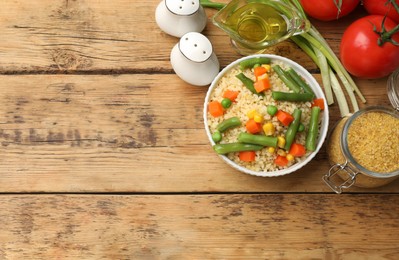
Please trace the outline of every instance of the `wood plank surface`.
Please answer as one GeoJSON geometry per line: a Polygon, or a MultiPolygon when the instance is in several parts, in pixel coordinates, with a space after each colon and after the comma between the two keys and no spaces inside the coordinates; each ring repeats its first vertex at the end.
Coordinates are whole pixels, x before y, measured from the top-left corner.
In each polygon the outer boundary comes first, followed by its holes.
{"type": "MultiPolygon", "coordinates": [[[[321,176],[328,171],[329,166],[324,146],[314,161],[296,173],[281,178],[262,178],[246,175],[231,168],[226,164],[213,152],[205,134],[202,115],[204,98],[207,88],[189,86],[183,82],[174,74],[162,74],[155,77],[151,74],[113,75],[16,75],[0,76],[0,190],[4,192],[185,192],[235,191],[310,192],[330,191],[321,180],[321,176]],[[159,84],[168,81],[167,85],[159,84]]],[[[383,80],[360,82],[370,104],[386,105],[388,100],[383,87],[383,80]]],[[[373,192],[398,192],[399,188],[397,182],[379,189],[373,189],[373,192]]],[[[331,110],[330,130],[340,116],[336,106],[332,105],[331,110]]],[[[358,188],[351,191],[367,191],[358,188]]]]}
{"type": "MultiPolygon", "coordinates": [[[[352,188],[345,195],[335,195],[320,179],[328,171],[329,165],[324,145],[314,160],[296,173],[276,178],[260,178],[238,172],[229,167],[213,151],[204,132],[202,113],[206,87],[194,87],[185,83],[175,75],[169,61],[169,54],[178,39],[162,32],[155,23],[155,9],[160,1],[99,0],[2,0],[0,11],[0,259],[245,259],[396,259],[399,254],[399,189],[398,180],[386,186],[373,189],[352,188]]],[[[210,22],[215,10],[205,9],[209,20],[203,32],[211,41],[222,68],[240,57],[230,45],[228,36],[210,22]]],[[[353,14],[332,23],[312,21],[330,44],[335,53],[339,55],[339,43],[345,27],[366,12],[360,7],[353,14]]],[[[290,58],[302,65],[321,83],[318,67],[295,45],[288,40],[266,51],[290,58]]],[[[387,78],[376,80],[355,80],[369,102],[360,105],[389,105],[385,87],[387,78]]],[[[338,106],[330,106],[330,131],[339,119],[338,106]]]]}
{"type": "Polygon", "coordinates": [[[70,196],[38,195],[34,196],[18,195],[0,196],[0,259],[6,259],[397,259],[399,252],[399,238],[397,231],[399,227],[398,208],[399,199],[398,195],[328,195],[324,194],[260,195],[237,195],[152,195],[132,196],[110,195],[88,195],[70,196]]]}
{"type": "MultiPolygon", "coordinates": [[[[83,0],[52,0],[12,1],[7,0],[2,2],[0,10],[0,30],[2,34],[0,44],[0,73],[31,73],[44,72],[57,73],[78,71],[104,73],[112,71],[114,73],[135,72],[139,71],[171,73],[172,69],[169,62],[169,57],[172,47],[178,42],[178,38],[170,36],[162,32],[155,23],[155,9],[160,1],[131,1],[127,0],[109,1],[83,0]]],[[[211,18],[216,11],[207,7],[206,11],[209,21],[203,33],[211,40],[222,67],[240,57],[230,45],[228,35],[211,23],[211,18]]],[[[338,52],[339,39],[348,23],[365,12],[360,9],[357,13],[331,25],[321,22],[321,32],[329,42],[334,50],[338,52]]],[[[285,56],[294,60],[313,70],[317,69],[313,62],[291,42],[287,41],[271,48],[268,52],[285,56]]]]}

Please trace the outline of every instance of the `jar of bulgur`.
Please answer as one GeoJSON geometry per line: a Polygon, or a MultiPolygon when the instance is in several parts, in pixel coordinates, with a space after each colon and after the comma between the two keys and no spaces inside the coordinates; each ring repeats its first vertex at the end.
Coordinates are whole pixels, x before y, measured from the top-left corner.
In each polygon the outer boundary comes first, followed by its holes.
{"type": "Polygon", "coordinates": [[[388,97],[393,107],[398,111],[399,111],[399,68],[391,74],[388,79],[387,85],[387,89],[388,97]]]}
{"type": "Polygon", "coordinates": [[[331,133],[327,143],[327,151],[331,167],[329,171],[323,178],[327,185],[337,193],[341,193],[343,189],[353,186],[370,188],[382,186],[391,182],[399,176],[399,113],[392,109],[381,107],[368,107],[353,114],[352,116],[344,118],[337,124],[331,133]],[[338,180],[333,176],[338,176],[343,180],[338,180]]]}

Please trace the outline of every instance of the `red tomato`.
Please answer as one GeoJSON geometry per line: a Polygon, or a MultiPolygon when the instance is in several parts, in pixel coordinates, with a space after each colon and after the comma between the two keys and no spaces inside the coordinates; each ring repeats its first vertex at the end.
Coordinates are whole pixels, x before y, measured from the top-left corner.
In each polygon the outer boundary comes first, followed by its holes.
{"type": "MultiPolygon", "coordinates": [[[[386,76],[399,67],[399,47],[389,42],[384,43],[382,46],[377,45],[380,35],[373,31],[374,25],[377,31],[381,31],[381,26],[384,16],[380,15],[370,15],[361,18],[352,23],[345,31],[342,38],[340,48],[340,55],[341,61],[348,72],[355,76],[362,78],[378,78],[386,76]]],[[[384,25],[387,31],[388,31],[395,27],[396,23],[387,17],[384,25]]],[[[397,42],[399,42],[399,32],[394,34],[392,38],[397,42]]]]}
{"type": "Polygon", "coordinates": [[[328,21],[335,20],[348,14],[354,10],[357,6],[361,0],[342,0],[341,12],[339,12],[336,2],[339,2],[336,0],[299,0],[302,6],[307,15],[316,19],[323,21],[328,21]]]}
{"type": "MultiPolygon", "coordinates": [[[[388,3],[389,0],[363,0],[363,4],[365,8],[369,14],[373,14],[386,15],[397,23],[399,23],[399,14],[395,9],[392,3],[388,3]]],[[[399,0],[396,0],[396,2],[399,6],[399,0]]]]}

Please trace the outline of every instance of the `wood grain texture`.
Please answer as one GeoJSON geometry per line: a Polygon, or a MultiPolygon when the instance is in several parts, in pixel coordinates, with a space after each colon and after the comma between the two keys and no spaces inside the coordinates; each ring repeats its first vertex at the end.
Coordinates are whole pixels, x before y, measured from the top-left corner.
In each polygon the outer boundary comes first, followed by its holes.
{"type": "MultiPolygon", "coordinates": [[[[329,167],[324,146],[314,160],[296,173],[277,178],[259,178],[240,173],[227,166],[212,150],[203,129],[202,111],[206,88],[193,87],[180,80],[174,73],[169,61],[169,54],[178,39],[161,32],[154,20],[155,9],[160,0],[142,1],[117,0],[109,1],[87,0],[2,0],[0,13],[0,259],[290,259],[396,259],[399,254],[398,181],[374,190],[351,188],[351,194],[336,196],[320,179],[329,167]]],[[[207,9],[208,23],[204,33],[211,41],[222,68],[239,57],[230,45],[228,36],[210,22],[215,10],[207,9]]],[[[365,12],[359,7],[353,14],[333,23],[312,21],[338,55],[340,39],[347,25],[365,12]]],[[[304,66],[320,81],[319,71],[313,62],[289,40],[266,51],[285,56],[304,66]]],[[[385,87],[386,79],[356,81],[371,105],[389,105],[385,87]]],[[[340,117],[335,104],[330,107],[330,130],[340,117]]]]}
{"type": "Polygon", "coordinates": [[[399,253],[399,237],[397,233],[399,226],[399,208],[394,206],[399,203],[399,197],[395,195],[324,195],[320,194],[306,195],[229,195],[192,195],[134,196],[100,195],[62,196],[44,195],[32,196],[18,195],[0,196],[0,259],[204,259],[396,259],[399,253]]]}
{"type": "MultiPolygon", "coordinates": [[[[0,74],[49,72],[53,73],[74,72],[78,71],[83,72],[112,73],[135,72],[154,72],[171,73],[172,69],[169,62],[169,57],[172,47],[178,42],[178,38],[170,36],[162,32],[155,23],[155,9],[160,1],[131,1],[127,0],[109,1],[83,0],[33,0],[28,3],[20,0],[16,1],[4,0],[0,12],[0,29],[2,36],[0,43],[0,74]]],[[[211,40],[222,67],[240,57],[230,45],[228,35],[211,23],[211,18],[216,11],[211,9],[205,9],[208,16],[208,24],[203,33],[211,40]]],[[[312,61],[291,42],[287,41],[272,48],[268,52],[285,56],[294,60],[313,70],[317,69],[312,61]]],[[[338,23],[333,26],[321,24],[322,33],[330,43],[333,49],[337,52],[340,36],[352,17],[338,23]]]]}
{"type": "MultiPolygon", "coordinates": [[[[114,76],[83,75],[18,75],[0,76],[0,190],[4,192],[196,192],[224,191],[299,192],[314,192],[329,191],[327,186],[322,183],[321,176],[328,171],[329,166],[324,147],[313,162],[294,174],[279,178],[259,178],[240,173],[226,165],[212,150],[204,131],[202,113],[206,88],[190,87],[173,74],[148,75],[144,74],[114,76]]],[[[363,87],[370,104],[386,105],[389,101],[381,88],[383,80],[359,82],[363,87]]],[[[331,108],[330,129],[339,118],[338,107],[334,104],[331,108]]],[[[396,183],[373,191],[380,192],[398,192],[399,188],[396,183]]],[[[366,191],[354,189],[351,191],[366,191]]]]}

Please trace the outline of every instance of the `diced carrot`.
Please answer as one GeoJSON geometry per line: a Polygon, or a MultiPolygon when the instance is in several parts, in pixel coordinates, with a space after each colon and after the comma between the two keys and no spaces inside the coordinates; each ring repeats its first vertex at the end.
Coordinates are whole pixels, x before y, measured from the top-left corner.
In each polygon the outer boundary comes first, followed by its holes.
{"type": "Polygon", "coordinates": [[[288,159],[284,156],[277,155],[276,159],[274,161],[275,164],[282,167],[286,166],[288,163],[288,159]]]}
{"type": "Polygon", "coordinates": [[[269,78],[264,78],[264,79],[256,81],[254,84],[254,86],[255,90],[259,93],[264,91],[268,89],[270,89],[270,82],[269,78]]]}
{"type": "Polygon", "coordinates": [[[312,107],[316,106],[320,107],[321,110],[324,110],[325,106],[324,108],[324,99],[322,98],[317,98],[313,100],[312,107]]]}
{"type": "Polygon", "coordinates": [[[296,157],[300,157],[305,155],[306,154],[306,150],[304,145],[297,143],[293,143],[290,148],[289,153],[290,154],[296,157]]]}
{"type": "Polygon", "coordinates": [[[278,110],[276,114],[277,119],[285,126],[289,126],[290,124],[294,119],[294,117],[290,114],[282,110],[278,110]]]}
{"type": "Polygon", "coordinates": [[[261,123],[257,123],[254,119],[249,119],[246,124],[246,128],[249,133],[254,134],[258,133],[262,130],[262,126],[261,123]]]}
{"type": "Polygon", "coordinates": [[[224,98],[228,98],[229,99],[233,102],[234,102],[239,94],[239,91],[226,90],[223,95],[224,98]]]}
{"type": "Polygon", "coordinates": [[[267,73],[267,69],[266,68],[262,66],[257,66],[259,67],[254,68],[254,74],[256,78],[263,74],[267,73]]]}
{"type": "Polygon", "coordinates": [[[210,114],[214,117],[218,117],[223,115],[224,113],[223,107],[220,102],[216,101],[211,101],[208,106],[208,110],[210,114]]]}
{"type": "Polygon", "coordinates": [[[256,154],[255,151],[243,151],[239,152],[239,158],[241,161],[250,162],[255,161],[256,154]]]}

